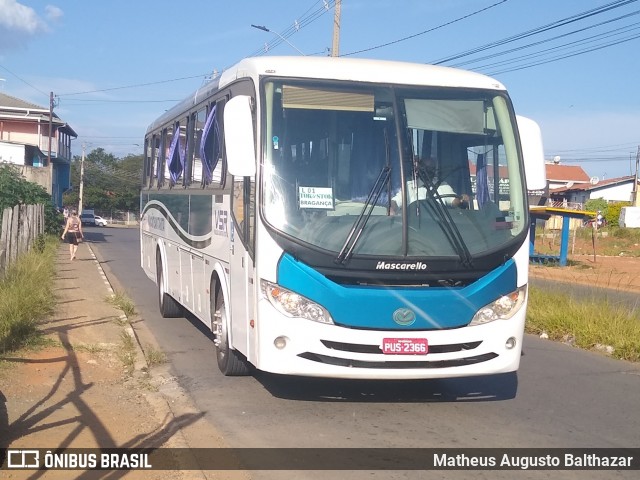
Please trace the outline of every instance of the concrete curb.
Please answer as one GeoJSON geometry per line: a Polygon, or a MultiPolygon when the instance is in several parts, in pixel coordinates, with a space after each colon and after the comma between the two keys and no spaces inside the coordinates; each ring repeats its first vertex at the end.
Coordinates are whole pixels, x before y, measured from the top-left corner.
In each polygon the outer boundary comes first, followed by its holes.
{"type": "MultiPolygon", "coordinates": [[[[138,379],[150,377],[150,368],[139,336],[130,322],[136,317],[129,318],[123,311],[119,318],[123,324],[123,331],[132,339],[136,349],[136,358],[133,376],[138,379]]],[[[159,421],[166,423],[171,419],[179,424],[176,413],[171,407],[170,399],[159,390],[145,393],[145,398],[151,405],[159,421]]],[[[103,262],[87,242],[88,249],[102,279],[111,295],[115,295],[116,291],[125,291],[117,279],[109,269],[107,265],[103,268],[103,262]]],[[[171,432],[171,448],[189,449],[191,446],[181,429],[177,429],[171,432]]],[[[206,480],[207,476],[203,470],[198,471],[190,470],[190,479],[195,473],[198,477],[206,480]]],[[[147,330],[144,335],[153,338],[153,333],[147,330]]],[[[189,461],[190,466],[196,463],[194,456],[189,461]]],[[[139,328],[145,328],[142,323],[138,322],[139,328]]]]}

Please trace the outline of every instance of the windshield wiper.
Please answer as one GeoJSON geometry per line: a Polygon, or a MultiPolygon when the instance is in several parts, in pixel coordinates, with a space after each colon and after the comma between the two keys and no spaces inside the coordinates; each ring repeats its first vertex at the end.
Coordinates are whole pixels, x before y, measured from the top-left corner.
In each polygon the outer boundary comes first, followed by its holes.
{"type": "Polygon", "coordinates": [[[382,169],[377,179],[368,195],[363,207],[358,217],[351,228],[343,246],[338,255],[333,262],[337,263],[344,264],[349,260],[360,237],[386,184],[389,178],[391,169],[387,164],[382,169]]]}
{"type": "Polygon", "coordinates": [[[454,221],[442,197],[437,191],[437,187],[426,172],[419,172],[419,176],[423,183],[433,202],[425,202],[430,205],[439,224],[449,242],[465,267],[470,268],[473,266],[472,257],[461,233],[454,221]]]}

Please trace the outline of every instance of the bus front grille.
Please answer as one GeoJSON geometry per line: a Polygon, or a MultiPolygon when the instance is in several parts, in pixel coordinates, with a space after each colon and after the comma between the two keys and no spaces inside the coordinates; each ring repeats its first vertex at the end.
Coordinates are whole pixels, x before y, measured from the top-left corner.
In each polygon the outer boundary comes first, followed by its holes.
{"type": "MultiPolygon", "coordinates": [[[[356,353],[379,354],[381,353],[380,346],[376,345],[356,344],[331,341],[325,340],[321,340],[321,343],[327,348],[335,350],[356,353]]],[[[476,341],[457,344],[437,345],[429,345],[429,354],[435,354],[450,353],[471,350],[477,348],[483,341],[476,341]]]]}
{"type": "Polygon", "coordinates": [[[398,361],[372,361],[348,359],[328,356],[309,352],[299,354],[299,357],[316,362],[330,365],[354,368],[385,369],[433,369],[455,367],[466,366],[484,362],[494,359],[499,355],[495,353],[488,353],[480,355],[456,359],[446,360],[436,360],[430,361],[424,360],[412,361],[414,360],[398,361]]]}

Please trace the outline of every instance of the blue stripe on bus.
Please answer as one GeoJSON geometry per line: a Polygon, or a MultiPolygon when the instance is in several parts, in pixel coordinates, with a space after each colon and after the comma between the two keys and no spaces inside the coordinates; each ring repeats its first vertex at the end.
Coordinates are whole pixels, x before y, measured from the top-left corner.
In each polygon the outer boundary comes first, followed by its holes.
{"type": "Polygon", "coordinates": [[[363,328],[391,330],[419,330],[455,328],[467,325],[478,310],[503,295],[514,291],[517,286],[517,268],[515,262],[511,259],[472,284],[465,287],[452,288],[430,287],[391,287],[340,285],[333,282],[315,270],[286,254],[280,260],[278,268],[278,283],[283,287],[298,293],[322,305],[328,310],[336,324],[357,328],[363,328]],[[399,309],[411,309],[417,318],[409,325],[401,326],[393,320],[393,314],[399,309]]]}

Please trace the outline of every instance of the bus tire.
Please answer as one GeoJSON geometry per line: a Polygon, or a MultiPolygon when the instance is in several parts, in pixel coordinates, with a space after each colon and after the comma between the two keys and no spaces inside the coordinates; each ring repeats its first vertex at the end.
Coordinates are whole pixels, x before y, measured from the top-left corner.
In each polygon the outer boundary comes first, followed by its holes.
{"type": "Polygon", "coordinates": [[[183,307],[170,295],[165,291],[164,272],[161,258],[158,251],[156,264],[157,270],[158,301],[160,314],[164,318],[175,318],[182,317],[184,313],[183,307]]]}
{"type": "Polygon", "coordinates": [[[250,371],[248,363],[242,354],[236,350],[231,348],[229,344],[228,325],[224,297],[220,288],[216,288],[216,282],[212,281],[211,290],[210,288],[211,295],[212,329],[215,338],[214,342],[216,347],[216,357],[219,370],[226,376],[243,376],[248,375],[250,371]]]}

